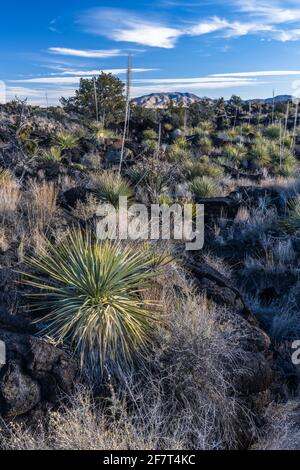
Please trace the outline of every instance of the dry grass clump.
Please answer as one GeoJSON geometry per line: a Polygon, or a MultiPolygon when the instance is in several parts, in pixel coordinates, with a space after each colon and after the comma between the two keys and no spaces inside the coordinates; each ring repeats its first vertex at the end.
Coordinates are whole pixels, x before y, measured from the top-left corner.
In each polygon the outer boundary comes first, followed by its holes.
{"type": "Polygon", "coordinates": [[[283,404],[272,403],[267,409],[265,415],[266,423],[261,437],[254,448],[256,450],[300,450],[300,437],[299,414],[299,405],[296,400],[291,400],[283,404]]]}
{"type": "Polygon", "coordinates": [[[16,211],[20,200],[20,189],[18,183],[12,178],[8,178],[1,182],[0,189],[0,214],[7,215],[16,211]]]}
{"type": "Polygon", "coordinates": [[[6,227],[0,226],[0,251],[5,251],[7,250],[9,246],[9,242],[7,236],[7,234],[5,228],[6,227]]]}
{"type": "Polygon", "coordinates": [[[52,183],[48,183],[44,181],[42,183],[32,182],[30,183],[28,193],[29,199],[27,203],[28,216],[28,220],[31,227],[36,227],[42,232],[48,227],[50,226],[55,216],[57,209],[57,200],[58,190],[52,183]]]}
{"type": "Polygon", "coordinates": [[[99,202],[93,194],[90,194],[87,198],[86,202],[78,201],[77,202],[75,207],[72,211],[72,215],[76,217],[77,219],[85,221],[85,222],[93,218],[96,214],[99,207],[99,202]]]}
{"type": "Polygon", "coordinates": [[[116,383],[109,381],[110,395],[109,399],[92,400],[90,393],[82,390],[57,412],[51,412],[48,425],[40,424],[40,428],[26,430],[19,426],[13,426],[11,433],[4,443],[4,448],[17,449],[99,449],[111,450],[208,449],[238,448],[240,444],[240,434],[243,427],[250,428],[252,424],[251,415],[237,400],[228,371],[230,367],[235,368],[235,363],[240,357],[240,352],[235,344],[229,328],[227,336],[220,330],[217,318],[221,313],[215,305],[208,303],[205,297],[199,297],[183,283],[181,294],[169,291],[170,287],[164,287],[162,293],[166,312],[165,325],[157,329],[156,345],[154,351],[145,357],[144,366],[135,372],[119,371],[119,379],[116,383]]]}

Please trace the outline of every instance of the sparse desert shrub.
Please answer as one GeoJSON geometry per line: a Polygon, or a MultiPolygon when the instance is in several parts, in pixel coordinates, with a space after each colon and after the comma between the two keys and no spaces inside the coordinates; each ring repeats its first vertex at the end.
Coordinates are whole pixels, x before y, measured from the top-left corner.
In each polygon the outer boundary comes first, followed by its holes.
{"type": "Polygon", "coordinates": [[[192,153],[190,149],[176,145],[177,144],[173,144],[169,146],[168,145],[166,152],[167,160],[173,163],[180,163],[184,161],[188,160],[192,157],[192,153]]]}
{"type": "Polygon", "coordinates": [[[0,214],[6,214],[15,212],[18,206],[20,199],[20,188],[16,181],[12,178],[6,175],[4,180],[0,186],[0,214]]]}
{"type": "Polygon", "coordinates": [[[291,177],[294,175],[296,164],[297,162],[291,150],[285,147],[280,148],[280,147],[274,144],[270,146],[269,150],[272,161],[272,166],[271,164],[270,170],[274,176],[291,177]]]}
{"type": "Polygon", "coordinates": [[[256,138],[253,143],[250,150],[250,158],[257,164],[263,167],[264,167],[270,164],[271,160],[271,158],[269,150],[269,143],[266,139],[262,138],[256,138]]]}
{"type": "Polygon", "coordinates": [[[258,133],[257,132],[256,128],[252,124],[246,123],[241,126],[241,135],[245,136],[249,138],[256,137],[254,136],[258,133]]]}
{"type": "Polygon", "coordinates": [[[94,193],[97,200],[103,203],[108,203],[112,205],[117,208],[119,204],[119,197],[126,197],[130,200],[133,196],[133,193],[129,183],[120,176],[116,175],[117,174],[107,172],[100,175],[96,182],[98,186],[94,193]]]}
{"type": "Polygon", "coordinates": [[[53,140],[53,145],[59,147],[61,151],[70,150],[71,150],[77,146],[81,137],[82,136],[78,136],[71,132],[67,131],[59,131],[53,140]]]}
{"type": "Polygon", "coordinates": [[[272,403],[267,407],[264,418],[265,424],[260,438],[253,448],[256,450],[300,450],[300,440],[299,415],[299,410],[298,399],[290,400],[285,403],[272,403]]]}
{"type": "Polygon", "coordinates": [[[151,257],[145,256],[145,252],[134,251],[117,242],[104,242],[94,241],[89,233],[84,235],[79,231],[73,231],[57,246],[49,244],[41,257],[28,259],[29,265],[39,273],[49,278],[48,284],[37,275],[25,274],[25,283],[40,290],[40,294],[35,294],[40,309],[46,308],[51,311],[42,320],[47,323],[46,331],[60,341],[70,342],[79,354],[82,366],[85,362],[95,363],[103,373],[103,366],[107,361],[122,367],[131,362],[133,358],[141,357],[140,353],[148,348],[153,334],[153,323],[156,318],[155,311],[158,307],[156,303],[141,299],[141,293],[149,284],[154,275],[158,275],[153,270],[151,257]]]}
{"type": "Polygon", "coordinates": [[[43,153],[40,158],[43,160],[57,161],[57,162],[61,161],[61,150],[60,148],[56,146],[52,146],[49,150],[43,153]]]}
{"type": "Polygon", "coordinates": [[[213,126],[212,122],[208,121],[203,121],[199,123],[197,127],[193,129],[193,133],[201,135],[201,134],[208,135],[212,134],[214,130],[214,126],[213,126]]]}
{"type": "Polygon", "coordinates": [[[29,223],[31,228],[36,227],[42,232],[48,227],[50,226],[57,209],[57,200],[58,190],[56,186],[51,183],[44,182],[41,183],[31,182],[29,186],[29,200],[27,204],[28,218],[29,223]]]}
{"type": "Polygon", "coordinates": [[[183,164],[183,170],[190,180],[197,177],[206,176],[214,178],[221,178],[223,175],[223,169],[215,164],[206,156],[200,157],[200,159],[196,161],[188,161],[183,164]]]}
{"type": "Polygon", "coordinates": [[[105,142],[107,140],[113,140],[118,139],[118,137],[115,133],[115,132],[109,129],[104,128],[102,124],[95,122],[97,123],[93,123],[91,127],[92,127],[93,137],[94,135],[95,139],[101,143],[105,142]]]}
{"type": "Polygon", "coordinates": [[[143,130],[143,135],[144,139],[149,140],[157,140],[158,138],[157,132],[153,129],[148,129],[144,131],[143,130]]]}
{"type": "Polygon", "coordinates": [[[267,127],[263,130],[263,136],[271,140],[279,141],[281,133],[280,126],[276,124],[274,124],[267,127]]]}
{"type": "Polygon", "coordinates": [[[295,200],[290,202],[288,212],[286,218],[282,221],[283,225],[289,232],[294,233],[298,233],[300,229],[300,197],[298,196],[295,200]]]}
{"type": "Polygon", "coordinates": [[[208,155],[210,154],[213,148],[213,144],[210,138],[208,137],[200,137],[196,139],[194,143],[198,146],[203,154],[208,155]]]}
{"type": "Polygon", "coordinates": [[[145,141],[144,139],[142,143],[145,150],[148,151],[154,152],[157,148],[157,144],[158,145],[156,141],[151,139],[146,139],[145,141]]]}
{"type": "Polygon", "coordinates": [[[247,152],[245,147],[241,144],[235,144],[237,145],[231,144],[229,144],[224,147],[223,151],[224,157],[236,163],[237,162],[241,162],[246,156],[247,152]]]}
{"type": "Polygon", "coordinates": [[[190,187],[191,190],[195,198],[206,198],[219,196],[221,191],[219,186],[217,182],[213,179],[208,177],[197,177],[191,182],[190,187]]]}
{"type": "Polygon", "coordinates": [[[172,205],[174,201],[173,200],[170,196],[166,195],[160,195],[159,198],[159,204],[162,205],[168,205],[168,206],[172,205]]]}
{"type": "Polygon", "coordinates": [[[170,123],[164,123],[163,127],[166,132],[171,132],[173,129],[173,125],[170,123]]]}
{"type": "MultiPolygon", "coordinates": [[[[50,420],[47,426],[41,423],[39,428],[26,429],[19,425],[14,425],[9,436],[4,442],[5,449],[73,449],[124,450],[128,448],[138,450],[191,449],[198,450],[239,448],[241,426],[254,427],[250,412],[236,397],[233,384],[228,370],[236,368],[236,363],[240,363],[241,353],[236,343],[236,332],[227,327],[227,336],[225,337],[218,323],[217,317],[223,314],[226,319],[228,313],[209,303],[205,297],[199,297],[184,286],[182,294],[169,292],[166,307],[167,314],[165,327],[158,329],[155,350],[152,355],[148,355],[139,371],[132,373],[121,371],[122,383],[119,387],[110,382],[111,398],[94,401],[89,390],[82,388],[56,411],[50,412],[50,420]]],[[[247,368],[241,372],[247,375],[247,368]]]]}
{"type": "Polygon", "coordinates": [[[72,211],[73,215],[80,220],[87,221],[91,219],[96,215],[98,207],[99,207],[99,202],[95,196],[96,195],[90,194],[87,198],[86,202],[78,201],[77,202],[75,207],[72,211]]]}

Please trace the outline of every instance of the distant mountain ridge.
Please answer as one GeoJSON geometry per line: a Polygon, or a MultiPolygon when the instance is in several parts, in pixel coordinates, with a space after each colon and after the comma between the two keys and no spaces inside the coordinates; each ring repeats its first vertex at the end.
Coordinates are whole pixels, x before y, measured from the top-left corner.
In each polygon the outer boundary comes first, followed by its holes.
{"type": "Polygon", "coordinates": [[[173,93],[154,93],[136,98],[133,99],[132,102],[137,105],[147,108],[167,108],[172,101],[176,106],[182,106],[187,107],[196,102],[201,100],[201,98],[194,94],[190,93],[171,92],[173,93]]]}
{"type": "MultiPolygon", "coordinates": [[[[175,106],[189,107],[192,104],[200,101],[204,99],[192,93],[171,92],[169,93],[154,93],[135,98],[132,101],[133,104],[143,107],[153,109],[162,108],[167,108],[172,101],[175,106]]],[[[273,102],[273,98],[275,103],[285,102],[292,101],[294,97],[291,95],[279,95],[271,98],[261,99],[262,98],[245,100],[245,102],[250,103],[264,103],[269,104],[273,102]]],[[[211,101],[215,101],[206,97],[205,98],[211,101]]]]}
{"type": "Polygon", "coordinates": [[[248,102],[255,103],[267,103],[265,104],[273,103],[273,99],[275,103],[284,103],[290,101],[291,101],[295,98],[291,95],[278,95],[273,98],[273,97],[265,99],[257,99],[245,100],[248,102]]]}

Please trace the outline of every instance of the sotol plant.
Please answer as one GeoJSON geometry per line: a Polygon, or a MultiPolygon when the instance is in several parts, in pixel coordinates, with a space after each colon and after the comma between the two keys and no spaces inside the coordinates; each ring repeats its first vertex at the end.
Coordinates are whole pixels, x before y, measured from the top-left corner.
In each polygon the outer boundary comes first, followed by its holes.
{"type": "Polygon", "coordinates": [[[80,355],[81,365],[88,363],[100,365],[101,371],[107,361],[121,367],[131,362],[149,347],[158,310],[158,304],[145,299],[145,290],[150,284],[153,277],[157,275],[151,255],[131,249],[117,242],[100,242],[92,239],[90,234],[83,234],[79,231],[72,231],[59,246],[49,244],[40,257],[28,259],[28,264],[43,276],[47,277],[48,281],[38,275],[25,274],[25,283],[41,291],[35,295],[36,307],[41,310],[46,309],[49,313],[40,320],[47,323],[44,332],[51,335],[59,341],[72,344],[80,355]]]}
{"type": "Polygon", "coordinates": [[[77,136],[74,134],[68,131],[61,131],[59,132],[58,132],[54,139],[54,145],[58,147],[61,151],[67,150],[71,150],[77,146],[81,136],[77,136]]]}
{"type": "Polygon", "coordinates": [[[215,197],[220,195],[220,188],[218,184],[214,179],[207,177],[196,177],[191,183],[190,188],[196,199],[197,198],[204,198],[215,197]]]}
{"type": "Polygon", "coordinates": [[[129,200],[133,198],[133,192],[128,182],[122,178],[112,173],[107,173],[100,176],[97,182],[99,187],[95,191],[95,195],[98,200],[103,203],[108,203],[112,205],[116,208],[119,206],[119,197],[127,197],[129,200]]]}

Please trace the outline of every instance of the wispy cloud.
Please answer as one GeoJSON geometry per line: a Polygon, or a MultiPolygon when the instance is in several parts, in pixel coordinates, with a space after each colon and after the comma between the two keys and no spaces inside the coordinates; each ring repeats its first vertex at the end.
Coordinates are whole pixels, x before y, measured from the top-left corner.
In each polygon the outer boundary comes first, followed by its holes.
{"type": "MultiPolygon", "coordinates": [[[[97,70],[85,70],[87,71],[79,70],[74,70],[70,69],[70,70],[67,69],[60,73],[55,75],[69,75],[87,77],[94,76],[98,76],[101,71],[97,70]]],[[[127,69],[121,68],[123,69],[110,69],[102,70],[102,72],[106,73],[110,73],[116,75],[122,75],[127,73],[127,69]]],[[[132,68],[132,72],[135,73],[141,73],[153,71],[157,71],[159,69],[153,68],[132,68]]]]}
{"type": "Polygon", "coordinates": [[[123,52],[118,49],[104,50],[80,50],[61,47],[52,47],[47,50],[51,53],[66,56],[71,56],[87,58],[107,58],[120,56],[124,55],[124,52],[123,52]]]}
{"type": "MultiPolygon", "coordinates": [[[[228,82],[232,84],[239,81],[241,82],[244,81],[248,83],[255,80],[244,78],[232,78],[232,76],[223,78],[217,78],[218,76],[213,75],[206,77],[184,78],[170,78],[148,79],[134,79],[133,82],[136,83],[140,83],[163,84],[174,84],[181,83],[179,84],[208,83],[217,83],[221,82],[224,83],[228,82]]],[[[224,77],[221,74],[220,77],[224,77]]]]}
{"type": "Polygon", "coordinates": [[[227,73],[217,74],[213,74],[209,76],[212,77],[260,77],[269,76],[267,77],[276,76],[291,76],[296,75],[300,76],[300,71],[294,71],[296,70],[292,71],[261,71],[241,72],[227,73]]]}
{"type": "Polygon", "coordinates": [[[170,26],[164,21],[154,19],[150,21],[130,11],[114,8],[97,8],[87,11],[80,20],[86,31],[98,35],[103,35],[113,40],[169,49],[174,48],[179,38],[186,36],[200,36],[208,34],[216,34],[228,38],[245,36],[251,34],[260,34],[264,37],[280,41],[294,41],[300,39],[300,28],[294,23],[300,22],[300,8],[293,6],[287,8],[276,2],[267,2],[263,0],[229,0],[235,9],[229,13],[232,18],[222,18],[216,15],[209,18],[202,18],[188,25],[175,23],[170,26]],[[289,23],[289,29],[284,26],[289,23]],[[294,27],[290,27],[293,23],[294,27]]]}
{"type": "MultiPolygon", "coordinates": [[[[200,81],[180,82],[173,83],[171,82],[167,83],[155,84],[153,85],[149,83],[142,86],[132,86],[132,92],[133,96],[137,96],[148,93],[170,92],[181,91],[186,91],[188,90],[200,93],[203,93],[210,90],[226,89],[242,87],[247,87],[257,85],[257,82],[253,80],[243,80],[229,81],[225,80],[213,81],[208,78],[204,81],[200,81]]],[[[266,84],[266,82],[260,82],[260,84],[266,84]]]]}
{"type": "Polygon", "coordinates": [[[124,10],[109,8],[95,8],[85,13],[82,17],[80,21],[84,26],[86,31],[90,32],[97,35],[104,35],[116,41],[129,42],[154,47],[167,48],[165,49],[173,48],[177,40],[183,33],[182,29],[167,26],[162,23],[153,21],[148,21],[143,18],[124,10]]]}
{"type": "MultiPolygon", "coordinates": [[[[15,80],[9,80],[9,82],[14,83],[24,83],[58,85],[78,85],[81,78],[88,78],[92,76],[98,76],[102,72],[106,73],[110,73],[114,75],[124,75],[127,73],[127,69],[123,68],[121,69],[114,69],[96,70],[82,71],[66,70],[61,73],[46,77],[41,77],[27,78],[15,80]],[[64,76],[66,75],[72,75],[70,76],[64,76]]],[[[157,69],[137,68],[132,68],[133,73],[150,72],[157,69]]]]}
{"type": "Polygon", "coordinates": [[[215,32],[219,31],[223,31],[225,37],[235,37],[244,36],[251,33],[255,33],[267,31],[272,31],[272,27],[269,25],[262,24],[255,22],[250,22],[230,21],[215,16],[212,18],[199,23],[190,28],[186,33],[190,35],[196,36],[215,32]]]}

